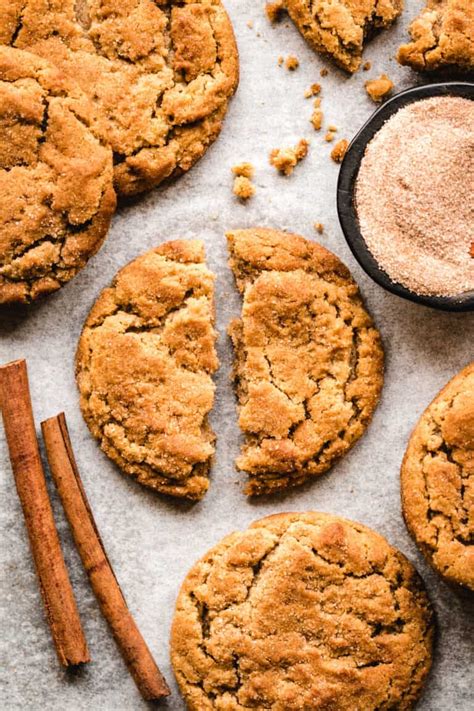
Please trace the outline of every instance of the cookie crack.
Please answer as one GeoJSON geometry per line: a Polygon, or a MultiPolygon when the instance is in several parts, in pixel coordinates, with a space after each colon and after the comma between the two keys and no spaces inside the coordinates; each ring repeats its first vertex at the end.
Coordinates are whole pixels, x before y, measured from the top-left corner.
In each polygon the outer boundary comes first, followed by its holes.
{"type": "Polygon", "coordinates": [[[23,5],[19,13],[18,20],[16,25],[14,29],[9,42],[11,45],[15,45],[16,42],[20,33],[23,28],[23,14],[26,8],[28,0],[26,0],[23,5]]]}

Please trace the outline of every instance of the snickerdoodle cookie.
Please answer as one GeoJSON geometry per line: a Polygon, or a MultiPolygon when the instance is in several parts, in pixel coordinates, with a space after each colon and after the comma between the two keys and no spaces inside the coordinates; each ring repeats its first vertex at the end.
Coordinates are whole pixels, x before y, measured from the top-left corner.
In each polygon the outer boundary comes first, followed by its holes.
{"type": "Polygon", "coordinates": [[[360,66],[365,41],[378,29],[384,29],[390,26],[400,14],[403,8],[403,0],[284,0],[282,4],[305,39],[316,51],[328,55],[340,66],[348,72],[355,72],[360,66]]]}
{"type": "Polygon", "coordinates": [[[242,317],[231,323],[229,331],[235,350],[234,380],[240,408],[239,423],[246,436],[246,442],[237,461],[238,468],[250,474],[246,492],[251,495],[264,494],[299,484],[324,472],[355,443],[367,427],[378,401],[383,381],[383,354],[380,336],[365,308],[356,285],[347,269],[336,256],[321,246],[299,236],[268,229],[256,228],[228,232],[230,264],[243,297],[242,317]]]}
{"type": "Polygon", "coordinates": [[[431,665],[434,620],[423,584],[410,562],[381,536],[367,527],[325,513],[281,513],[255,522],[248,530],[228,535],[195,564],[184,581],[178,597],[171,635],[171,659],[178,683],[190,711],[269,709],[276,711],[373,711],[381,709],[410,710],[419,696],[431,665]]]}
{"type": "Polygon", "coordinates": [[[99,441],[102,449],[121,469],[145,486],[169,495],[200,500],[208,488],[208,475],[215,437],[206,420],[214,399],[214,387],[211,376],[218,366],[215,344],[213,293],[214,277],[204,264],[204,248],[200,241],[175,241],[166,243],[136,259],[119,271],[111,285],[102,292],[88,316],[79,342],[76,360],[76,371],[83,415],[92,433],[99,441]]]}
{"type": "Polygon", "coordinates": [[[112,181],[112,153],[92,135],[85,119],[90,107],[84,94],[45,60],[27,52],[0,45],[0,303],[26,303],[56,290],[73,277],[99,248],[107,232],[116,201],[112,181]]]}
{"type": "Polygon", "coordinates": [[[474,0],[427,0],[426,6],[421,13],[412,23],[410,27],[411,42],[400,47],[397,58],[402,65],[409,65],[414,69],[421,71],[434,70],[447,65],[455,65],[467,69],[474,69],[474,0]]]}
{"type": "Polygon", "coordinates": [[[238,80],[238,54],[231,24],[220,0],[158,0],[83,0],[62,2],[41,0],[8,0],[0,4],[0,41],[45,56],[66,74],[74,78],[93,103],[95,110],[90,117],[90,127],[97,137],[113,149],[115,186],[119,193],[128,195],[141,192],[189,169],[202,155],[219,134],[229,98],[235,90],[238,80]]]}
{"type": "Polygon", "coordinates": [[[474,361],[452,379],[441,391],[424,412],[411,436],[401,470],[401,487],[403,512],[408,528],[420,549],[433,566],[447,581],[464,586],[474,591],[474,361]]]}

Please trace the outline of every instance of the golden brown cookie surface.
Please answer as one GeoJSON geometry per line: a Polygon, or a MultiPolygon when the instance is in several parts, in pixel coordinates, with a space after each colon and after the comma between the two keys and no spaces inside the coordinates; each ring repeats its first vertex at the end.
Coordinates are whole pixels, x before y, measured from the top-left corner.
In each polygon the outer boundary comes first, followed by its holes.
{"type": "Polygon", "coordinates": [[[299,236],[268,229],[256,228],[228,233],[230,264],[243,297],[242,317],[232,322],[229,331],[235,350],[234,380],[240,408],[239,423],[246,436],[246,442],[237,461],[237,467],[250,475],[245,493],[253,495],[265,494],[299,484],[324,472],[353,445],[366,429],[379,398],[383,380],[383,353],[379,334],[365,309],[357,287],[348,270],[336,256],[319,245],[299,236]]]}
{"type": "Polygon", "coordinates": [[[474,363],[471,363],[448,383],[424,412],[411,436],[401,470],[402,508],[407,525],[418,546],[437,571],[450,582],[467,587],[474,591],[474,363]]]}
{"type": "Polygon", "coordinates": [[[115,195],[112,185],[112,153],[91,134],[84,117],[90,108],[86,97],[46,61],[35,55],[8,47],[0,47],[0,303],[26,303],[56,290],[73,277],[99,248],[107,232],[115,206],[115,195]]]}
{"type": "Polygon", "coordinates": [[[337,64],[347,71],[354,72],[360,67],[365,39],[376,30],[389,27],[400,14],[403,8],[403,0],[285,0],[284,4],[291,18],[307,42],[317,51],[330,56],[337,64]]]}
{"type": "Polygon", "coordinates": [[[280,514],[257,521],[248,530],[227,536],[194,565],[184,581],[178,597],[171,635],[171,658],[177,680],[190,711],[265,709],[276,711],[323,711],[374,711],[378,709],[411,709],[418,698],[431,664],[433,625],[432,611],[422,583],[413,566],[381,536],[362,525],[326,514],[312,512],[280,514]]]}
{"type": "Polygon", "coordinates": [[[218,366],[215,344],[213,293],[214,277],[205,266],[203,244],[197,241],[177,241],[166,243],[134,260],[118,273],[111,286],[102,292],[88,316],[79,342],[76,360],[76,372],[84,418],[106,454],[126,473],[134,477],[143,485],[165,494],[199,500],[208,488],[208,475],[215,437],[206,420],[213,403],[214,387],[211,376],[218,366]]]}
{"type": "Polygon", "coordinates": [[[474,3],[470,0],[427,0],[426,6],[421,13],[412,23],[410,27],[411,42],[400,47],[397,58],[402,65],[409,65],[418,71],[434,70],[447,65],[456,65],[462,68],[469,69],[474,69],[474,3]]]}
{"type": "Polygon", "coordinates": [[[90,119],[92,132],[113,149],[115,186],[119,193],[129,195],[149,189],[166,179],[189,169],[218,135],[229,98],[235,90],[238,79],[238,55],[231,24],[220,0],[197,0],[193,3],[174,0],[60,0],[29,0],[19,3],[7,0],[0,10],[0,40],[46,57],[66,74],[74,78],[94,104],[95,110],[90,119]]]}

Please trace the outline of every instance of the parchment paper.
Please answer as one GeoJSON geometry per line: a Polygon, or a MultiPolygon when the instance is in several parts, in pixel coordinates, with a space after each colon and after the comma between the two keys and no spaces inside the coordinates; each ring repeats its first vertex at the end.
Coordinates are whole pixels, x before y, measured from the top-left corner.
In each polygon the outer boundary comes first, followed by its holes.
{"type": "MultiPolygon", "coordinates": [[[[399,467],[409,434],[422,411],[442,386],[473,357],[474,315],[458,315],[433,311],[390,295],[374,284],[357,265],[346,244],[336,219],[335,194],[338,166],[329,159],[330,145],[308,123],[313,103],[302,95],[311,82],[321,81],[324,120],[339,127],[338,136],[350,139],[375,108],[364,92],[363,81],[386,71],[400,90],[421,81],[419,77],[392,59],[398,45],[405,40],[408,22],[423,4],[417,0],[406,0],[407,9],[396,27],[375,39],[366,52],[374,67],[349,78],[309,50],[289,20],[272,28],[263,13],[264,0],[226,0],[233,21],[241,55],[241,84],[230,108],[221,136],[198,165],[180,180],[119,209],[103,249],[69,285],[27,313],[2,317],[0,340],[0,362],[27,357],[36,423],[64,409],[83,479],[106,548],[131,609],[174,693],[162,707],[174,711],[185,709],[170,669],[168,639],[175,600],[180,583],[194,561],[229,531],[245,528],[251,521],[274,512],[314,509],[336,513],[362,522],[376,529],[413,561],[424,578],[438,615],[439,635],[434,666],[419,711],[467,711],[474,708],[473,655],[474,638],[473,605],[449,589],[429,568],[409,537],[401,516],[399,496],[399,467]],[[224,232],[231,227],[264,225],[291,230],[323,243],[341,257],[353,271],[383,337],[386,351],[386,379],[382,399],[369,430],[352,451],[326,476],[286,495],[249,502],[241,492],[242,477],[232,467],[240,443],[233,392],[229,383],[231,348],[225,332],[230,318],[238,314],[240,302],[228,269],[224,232]],[[171,503],[147,491],[121,473],[99,450],[80,414],[73,370],[73,357],[83,321],[100,290],[108,284],[117,270],[138,254],[168,239],[199,237],[205,241],[209,266],[216,272],[220,370],[216,378],[217,398],[211,421],[219,437],[210,491],[203,501],[193,506],[171,503]],[[267,160],[270,149],[294,144],[303,136],[311,140],[310,154],[289,179],[278,176],[267,160]],[[256,197],[243,206],[232,195],[231,165],[250,159],[256,167],[256,197]],[[301,66],[293,73],[277,65],[278,55],[297,54],[301,66]],[[324,223],[324,235],[314,233],[313,222],[324,223]],[[321,80],[318,72],[326,65],[330,74],[321,80]]],[[[76,552],[56,494],[51,486],[57,522],[94,662],[75,677],[59,669],[45,619],[2,429],[0,435],[2,578],[0,600],[3,619],[1,638],[2,708],[65,711],[145,709],[98,608],[76,552]]]]}

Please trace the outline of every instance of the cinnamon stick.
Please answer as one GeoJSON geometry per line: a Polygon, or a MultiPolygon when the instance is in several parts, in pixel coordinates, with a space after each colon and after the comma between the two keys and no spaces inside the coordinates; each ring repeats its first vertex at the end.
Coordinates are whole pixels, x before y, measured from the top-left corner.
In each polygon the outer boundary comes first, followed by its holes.
{"type": "Polygon", "coordinates": [[[77,467],[68,432],[65,416],[61,414],[42,422],[42,431],[51,472],[64,508],[79,553],[99,604],[138,688],[145,700],[157,700],[169,695],[170,691],[133,619],[114,573],[95,523],[77,467]]]}
{"type": "Polygon", "coordinates": [[[64,560],[49,498],[38,446],[31,404],[26,363],[23,359],[0,366],[0,401],[12,468],[17,489],[24,515],[32,553],[51,632],[60,663],[66,667],[90,661],[89,652],[81,625],[76,603],[64,560]]]}

